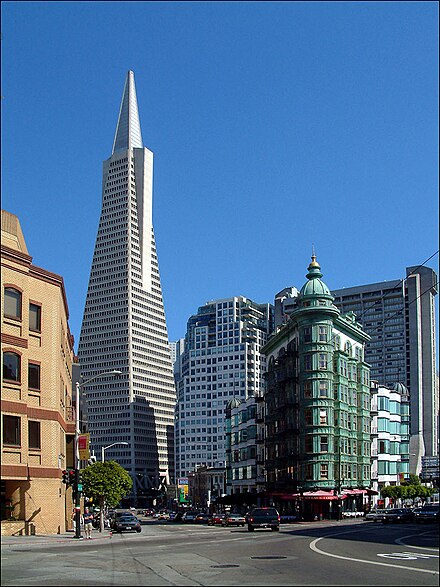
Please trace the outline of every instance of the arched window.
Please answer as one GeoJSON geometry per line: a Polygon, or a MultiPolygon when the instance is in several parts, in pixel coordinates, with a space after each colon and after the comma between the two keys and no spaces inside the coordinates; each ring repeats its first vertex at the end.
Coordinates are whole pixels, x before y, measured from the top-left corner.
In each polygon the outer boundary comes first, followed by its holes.
{"type": "Polygon", "coordinates": [[[345,352],[351,356],[352,348],[352,346],[350,342],[348,340],[345,344],[345,349],[344,347],[345,352]]]}
{"type": "Polygon", "coordinates": [[[3,353],[3,378],[8,380],[20,382],[21,380],[21,357],[16,353],[7,351],[3,353]]]}
{"type": "Polygon", "coordinates": [[[340,346],[341,340],[340,342],[340,337],[339,335],[335,335],[333,343],[335,351],[336,350],[340,350],[340,346]]]}
{"type": "Polygon", "coordinates": [[[14,288],[10,287],[5,287],[4,294],[4,316],[10,318],[21,319],[22,311],[22,296],[21,292],[14,288]]]}

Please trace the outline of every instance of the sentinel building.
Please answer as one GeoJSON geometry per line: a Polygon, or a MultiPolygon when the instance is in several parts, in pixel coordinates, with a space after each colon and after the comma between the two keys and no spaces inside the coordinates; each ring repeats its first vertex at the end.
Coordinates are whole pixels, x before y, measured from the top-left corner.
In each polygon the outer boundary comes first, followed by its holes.
{"type": "Polygon", "coordinates": [[[265,393],[266,415],[266,469],[268,490],[290,492],[318,488],[339,494],[343,488],[367,487],[371,484],[370,471],[371,422],[370,411],[370,369],[364,358],[364,348],[369,338],[352,313],[341,315],[327,286],[321,279],[322,274],[314,254],[308,269],[306,282],[299,293],[289,318],[262,349],[268,360],[267,385],[265,393]]]}
{"type": "Polygon", "coordinates": [[[128,71],[111,156],[103,163],[102,207],[86,300],[78,351],[83,381],[115,369],[122,371],[122,375],[100,377],[82,388],[87,398],[87,415],[92,448],[100,455],[101,448],[115,444],[104,453],[106,460],[114,458],[133,476],[133,496],[148,495],[148,490],[167,482],[174,467],[173,426],[174,422],[175,390],[152,218],[153,153],[143,146],[133,71],[128,71]]]}

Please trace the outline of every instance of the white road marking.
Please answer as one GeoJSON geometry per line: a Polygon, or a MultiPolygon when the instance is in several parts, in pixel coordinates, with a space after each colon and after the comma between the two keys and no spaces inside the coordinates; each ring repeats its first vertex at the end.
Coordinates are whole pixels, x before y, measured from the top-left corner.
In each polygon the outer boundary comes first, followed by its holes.
{"type": "Polygon", "coordinates": [[[439,558],[438,555],[427,554],[408,552],[397,552],[393,553],[377,554],[377,556],[385,558],[391,558],[405,560],[427,559],[432,558],[439,558]]]}
{"type": "Polygon", "coordinates": [[[413,549],[427,550],[438,551],[438,548],[422,547],[418,546],[410,545],[403,541],[407,538],[411,538],[414,536],[423,536],[427,534],[428,534],[429,536],[430,532],[426,532],[422,534],[417,534],[407,535],[399,539],[395,539],[395,543],[405,546],[409,546],[413,549]]]}
{"type": "MultiPolygon", "coordinates": [[[[316,544],[320,541],[324,539],[324,536],[316,539],[310,544],[310,548],[314,551],[320,554],[334,558],[350,561],[374,565],[379,566],[384,566],[398,568],[404,570],[411,570],[417,572],[435,574],[439,575],[438,571],[423,569],[415,568],[407,566],[403,566],[395,564],[379,562],[353,558],[339,555],[331,554],[323,551],[317,548],[316,544]]],[[[338,536],[341,534],[335,534],[334,536],[338,536]]],[[[325,538],[331,538],[331,535],[325,538]]]]}

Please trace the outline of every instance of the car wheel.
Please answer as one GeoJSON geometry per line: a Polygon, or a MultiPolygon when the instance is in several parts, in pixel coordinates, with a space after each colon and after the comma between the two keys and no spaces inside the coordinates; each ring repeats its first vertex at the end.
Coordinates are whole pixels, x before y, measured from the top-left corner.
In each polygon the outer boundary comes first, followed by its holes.
{"type": "Polygon", "coordinates": [[[274,531],[278,531],[279,529],[279,527],[271,527],[271,530],[274,531]]]}
{"type": "Polygon", "coordinates": [[[253,530],[254,532],[254,527],[250,525],[248,525],[248,531],[252,532],[253,530]]]}
{"type": "Polygon", "coordinates": [[[139,529],[136,530],[137,533],[140,533],[141,531],[140,527],[139,529]]]}

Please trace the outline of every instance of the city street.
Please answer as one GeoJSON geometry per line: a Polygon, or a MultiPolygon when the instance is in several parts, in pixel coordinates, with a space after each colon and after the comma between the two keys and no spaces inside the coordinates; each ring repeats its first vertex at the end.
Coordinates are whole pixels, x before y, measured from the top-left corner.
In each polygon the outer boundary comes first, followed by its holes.
{"type": "Polygon", "coordinates": [[[92,541],[77,541],[68,536],[46,538],[26,537],[2,540],[2,561],[1,584],[5,586],[44,585],[136,585],[175,586],[198,585],[360,585],[439,585],[439,531],[437,525],[396,524],[388,525],[353,520],[341,522],[317,522],[282,525],[279,532],[260,530],[251,533],[245,528],[227,528],[143,521],[142,534],[102,535],[95,531],[92,541]]]}

